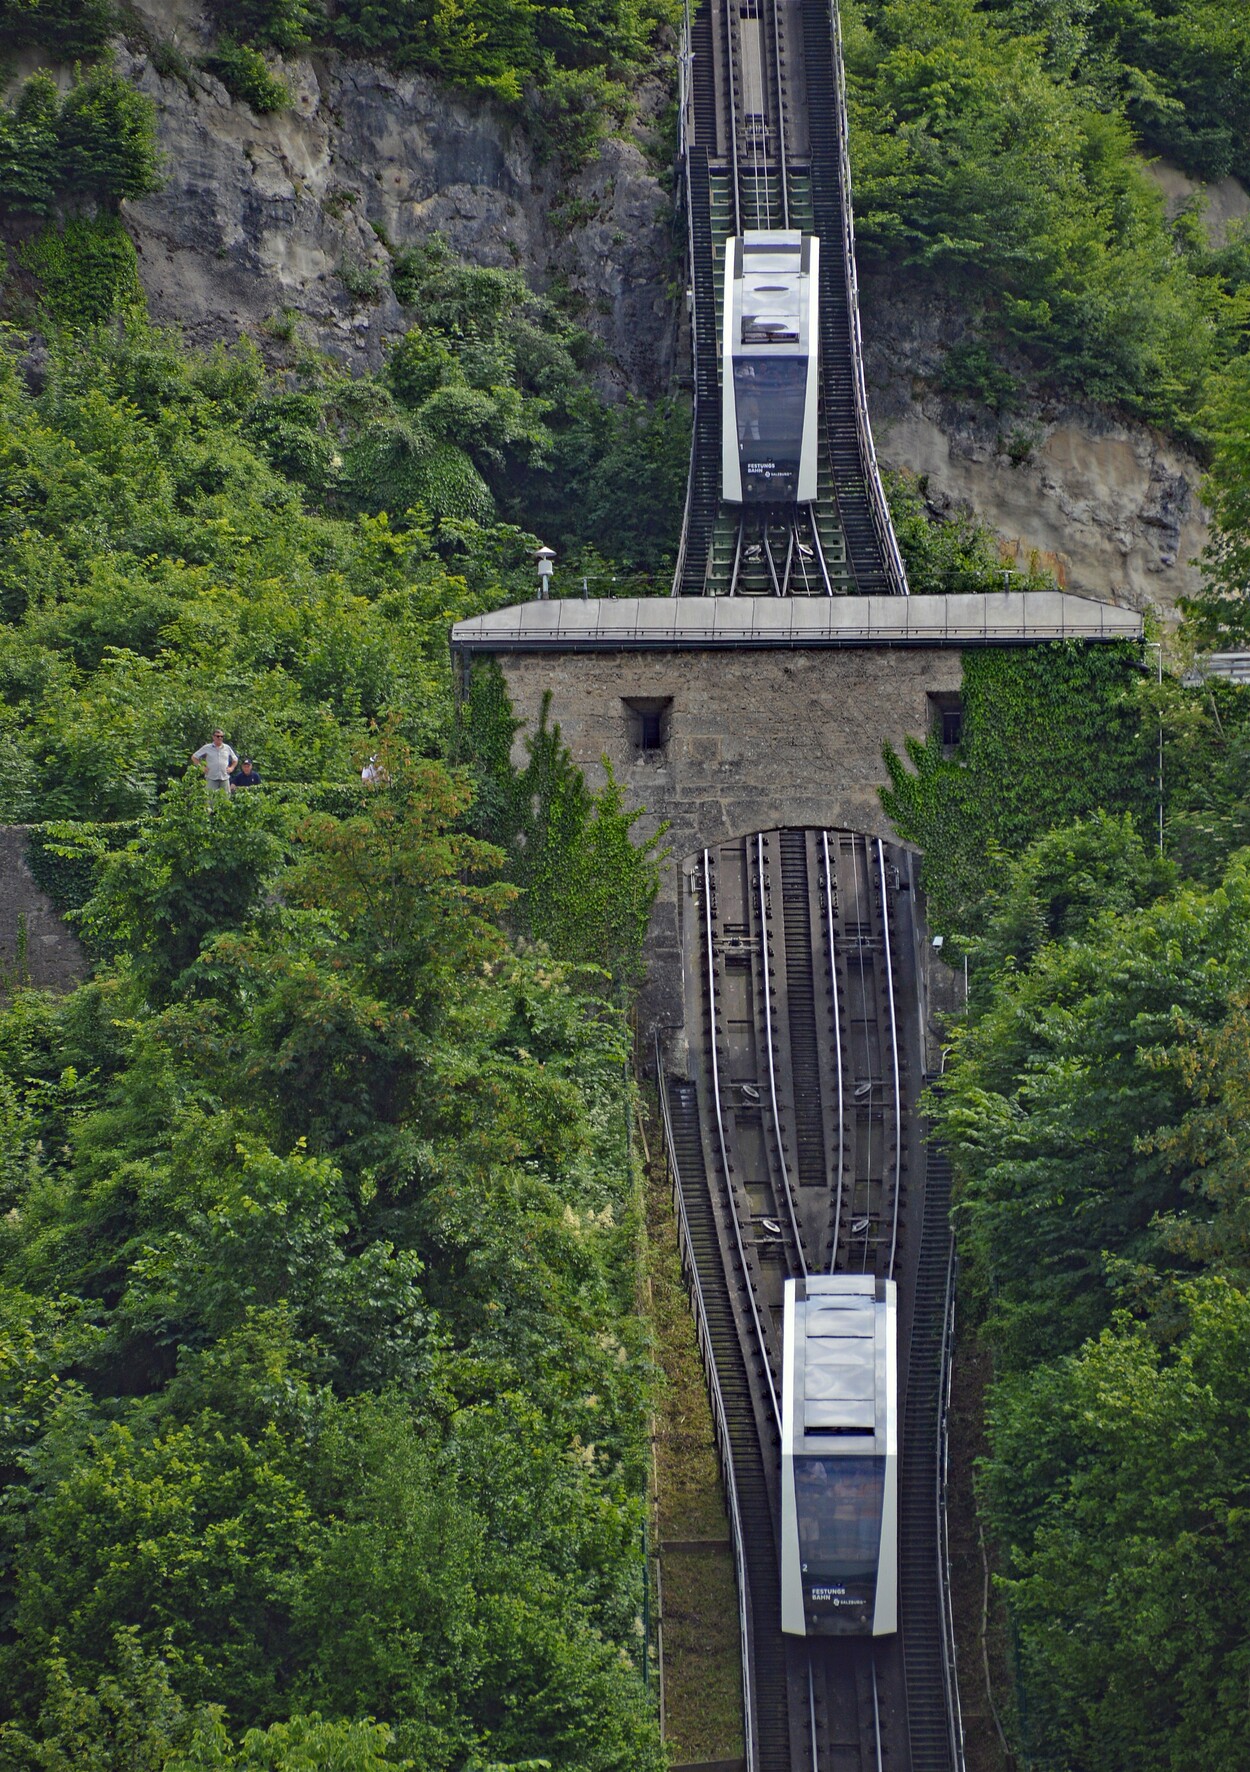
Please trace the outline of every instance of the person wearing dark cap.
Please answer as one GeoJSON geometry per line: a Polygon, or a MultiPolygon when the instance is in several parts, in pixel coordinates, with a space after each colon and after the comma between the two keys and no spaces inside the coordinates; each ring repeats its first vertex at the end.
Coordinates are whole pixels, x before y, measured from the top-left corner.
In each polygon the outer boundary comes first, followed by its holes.
{"type": "Polygon", "coordinates": [[[234,789],[249,788],[260,785],[261,779],[260,772],[255,766],[252,759],[244,757],[231,774],[231,784],[234,789]]]}

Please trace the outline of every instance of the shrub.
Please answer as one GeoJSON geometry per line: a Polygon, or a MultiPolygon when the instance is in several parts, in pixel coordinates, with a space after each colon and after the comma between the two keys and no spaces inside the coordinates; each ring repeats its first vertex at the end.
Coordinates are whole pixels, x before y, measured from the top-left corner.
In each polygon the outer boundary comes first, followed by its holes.
{"type": "Polygon", "coordinates": [[[62,102],[56,83],[45,73],[36,73],[22,88],[13,109],[0,108],[0,208],[20,213],[49,214],[60,196],[82,197],[111,208],[125,198],[141,196],[160,187],[160,168],[155,139],[155,110],[151,101],[105,64],[80,77],[62,102]]]}
{"type": "Polygon", "coordinates": [[[118,27],[118,14],[111,0],[0,0],[0,45],[7,49],[36,46],[51,50],[61,60],[93,56],[101,50],[118,27]]]}
{"type": "Polygon", "coordinates": [[[77,82],[62,106],[60,132],[64,182],[71,188],[107,204],[142,196],[159,188],[161,182],[153,103],[108,66],[95,69],[77,82]]]}
{"type": "Polygon", "coordinates": [[[291,94],[285,82],[270,71],[263,56],[255,49],[236,42],[229,36],[223,36],[211,55],[204,58],[202,65],[219,79],[230,94],[246,103],[258,114],[272,113],[287,107],[291,101],[291,94]]]}
{"type": "Polygon", "coordinates": [[[14,110],[0,109],[0,206],[22,213],[47,214],[52,208],[59,179],[60,155],[58,132],[60,97],[54,80],[40,72],[25,83],[14,110]]]}
{"type": "Polygon", "coordinates": [[[296,48],[307,42],[316,29],[326,23],[321,6],[308,0],[211,0],[211,10],[220,26],[239,40],[253,40],[287,50],[296,48]]]}

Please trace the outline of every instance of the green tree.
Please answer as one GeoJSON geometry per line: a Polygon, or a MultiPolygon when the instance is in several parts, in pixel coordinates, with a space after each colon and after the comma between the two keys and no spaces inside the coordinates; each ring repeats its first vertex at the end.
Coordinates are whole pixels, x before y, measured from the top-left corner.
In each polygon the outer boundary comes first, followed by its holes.
{"type": "Polygon", "coordinates": [[[38,45],[65,60],[99,54],[118,27],[118,14],[111,0],[0,0],[0,41],[7,47],[38,45]]]}
{"type": "Polygon", "coordinates": [[[1189,630],[1200,644],[1212,649],[1241,647],[1250,642],[1250,428],[1246,422],[1246,403],[1250,393],[1250,356],[1235,361],[1214,386],[1208,414],[1212,445],[1212,463],[1203,491],[1212,519],[1212,536],[1203,557],[1204,583],[1202,595],[1183,604],[1189,630]]]}
{"type": "Polygon", "coordinates": [[[100,65],[79,79],[66,97],[60,115],[58,132],[64,182],[80,193],[115,207],[122,199],[140,197],[161,188],[162,176],[155,132],[155,114],[153,102],[107,65],[100,65]]]}
{"type": "Polygon", "coordinates": [[[631,834],[643,810],[626,808],[623,794],[605,758],[606,784],[597,795],[588,788],[550,714],[550,694],[544,697],[537,728],[523,740],[528,761],[517,770],[510,755],[519,724],[513,715],[501,672],[491,661],[474,666],[462,716],[461,739],[480,787],[474,816],[505,852],[507,872],[522,892],[513,920],[528,935],[547,944],[558,959],[597,966],[609,974],[617,987],[631,986],[641,979],[643,944],[659,885],[660,833],[637,842],[631,834]]]}
{"type": "Polygon", "coordinates": [[[1237,1766],[1243,1757],[1245,1688],[1250,1669],[1245,1572],[1250,1565],[1250,1521],[1245,1504],[1244,1420],[1250,1403],[1250,1300],[1226,1285],[1208,1280],[1182,1289],[1189,1329],[1174,1351],[1161,1351],[1144,1328],[1122,1317],[1076,1358],[1002,1390],[991,1409],[992,1450],[982,1482],[994,1525],[1013,1549],[1009,1593],[1029,1702],[1026,1745],[1031,1764],[1048,1770],[1100,1764],[1119,1772],[1198,1772],[1213,1765],[1237,1766]]]}
{"type": "Polygon", "coordinates": [[[196,771],[166,791],[159,812],[123,850],[102,856],[99,886],[83,912],[86,929],[98,939],[132,955],[157,1000],[174,991],[212,932],[244,926],[261,908],[261,896],[283,854],[283,818],[277,806],[258,795],[209,795],[196,771]]]}
{"type": "Polygon", "coordinates": [[[932,1111],[958,1176],[958,1224],[970,1282],[1002,1366],[1016,1368],[1075,1348],[1104,1324],[1111,1304],[1109,1281],[1127,1265],[1167,1266],[1159,1215],[1182,1213],[1187,1169],[1175,1136],[1190,1103],[1181,1054],[1201,1031],[1219,1029],[1250,962],[1250,872],[1245,855],[1235,857],[1222,884],[1210,893],[1191,887],[1157,900],[1160,879],[1139,849],[1124,848],[1106,909],[1077,908],[1074,930],[1045,943],[1015,971],[1010,950],[1014,940],[1028,955],[1037,926],[1018,909],[1029,901],[1031,875],[1059,843],[1050,837],[1019,866],[1002,922],[988,940],[1000,950],[999,969],[979,990],[975,1014],[958,1030],[932,1111]]]}

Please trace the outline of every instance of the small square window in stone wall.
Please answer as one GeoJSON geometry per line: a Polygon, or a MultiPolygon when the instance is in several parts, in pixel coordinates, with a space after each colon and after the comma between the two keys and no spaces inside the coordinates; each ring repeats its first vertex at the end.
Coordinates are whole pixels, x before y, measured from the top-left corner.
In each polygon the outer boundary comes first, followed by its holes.
{"type": "Polygon", "coordinates": [[[963,709],[961,696],[956,692],[929,692],[928,697],[931,730],[938,739],[946,756],[952,755],[963,738],[963,709]]]}
{"type": "Polygon", "coordinates": [[[672,697],[635,697],[623,699],[623,705],[627,719],[631,747],[642,755],[655,755],[663,752],[668,745],[671,727],[672,697]]]}

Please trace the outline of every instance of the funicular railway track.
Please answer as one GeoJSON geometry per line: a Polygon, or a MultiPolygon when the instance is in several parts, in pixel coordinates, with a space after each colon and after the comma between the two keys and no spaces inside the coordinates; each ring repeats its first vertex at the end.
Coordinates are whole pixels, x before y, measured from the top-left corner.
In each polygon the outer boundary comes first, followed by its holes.
{"type": "Polygon", "coordinates": [[[873,838],[834,829],[763,832],[704,852],[688,867],[686,965],[691,1042],[690,1077],[660,1080],[683,1249],[711,1383],[738,1558],[750,1772],[958,1772],[960,1747],[953,1716],[940,1559],[940,1426],[951,1247],[941,1175],[926,1189],[926,1159],[914,1110],[921,1079],[910,858],[873,838]],[[834,1272],[898,1278],[903,1310],[903,1430],[901,1629],[897,1636],[863,1639],[788,1636],[782,1633],[779,1597],[779,1498],[781,1311],[785,1276],[834,1272]]]}
{"type": "Polygon", "coordinates": [[[888,515],[869,426],[862,363],[837,0],[690,0],[681,106],[693,324],[695,420],[689,488],[674,594],[725,595],[907,594],[906,576],[888,515]],[[725,244],[747,230],[796,230],[819,241],[820,444],[816,499],[754,513],[722,499],[721,329],[725,244]]]}

